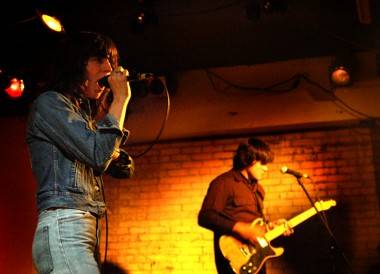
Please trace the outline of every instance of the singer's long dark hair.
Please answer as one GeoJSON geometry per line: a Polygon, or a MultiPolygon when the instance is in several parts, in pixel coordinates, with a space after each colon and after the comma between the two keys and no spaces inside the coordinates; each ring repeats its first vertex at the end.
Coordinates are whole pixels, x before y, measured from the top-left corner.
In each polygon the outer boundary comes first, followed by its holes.
{"type": "Polygon", "coordinates": [[[274,154],[271,150],[269,145],[263,141],[259,139],[251,137],[249,138],[247,143],[243,143],[239,145],[235,152],[233,160],[233,169],[240,171],[252,165],[255,161],[259,161],[263,164],[266,164],[272,162],[274,158],[274,154]]]}
{"type": "MultiPolygon", "coordinates": [[[[80,87],[86,80],[86,67],[89,59],[94,57],[97,58],[108,58],[112,67],[115,68],[119,65],[119,55],[114,42],[107,36],[99,33],[82,31],[75,33],[68,34],[60,41],[50,76],[50,80],[46,85],[45,90],[53,90],[62,93],[74,101],[79,97],[81,97],[80,87]]],[[[96,108],[92,113],[96,113],[99,106],[99,102],[92,102],[92,108],[96,108]]],[[[97,101],[103,101],[106,94],[97,101]]]]}

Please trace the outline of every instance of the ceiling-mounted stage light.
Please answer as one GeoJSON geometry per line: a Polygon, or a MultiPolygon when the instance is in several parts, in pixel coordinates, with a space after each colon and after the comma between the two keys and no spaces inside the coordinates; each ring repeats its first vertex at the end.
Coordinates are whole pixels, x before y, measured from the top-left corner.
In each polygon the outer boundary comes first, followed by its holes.
{"type": "Polygon", "coordinates": [[[353,83],[354,60],[351,53],[340,53],[335,57],[329,68],[329,79],[332,85],[335,86],[347,86],[353,83]]]}
{"type": "Polygon", "coordinates": [[[39,11],[41,10],[36,9],[31,17],[22,20],[15,23],[16,25],[20,24],[24,24],[35,20],[39,20],[49,29],[56,32],[64,32],[64,28],[61,22],[58,18],[46,13],[39,11]]]}
{"type": "Polygon", "coordinates": [[[0,68],[0,116],[19,115],[24,115],[28,113],[30,105],[34,99],[36,94],[32,93],[33,87],[33,83],[30,77],[27,72],[21,69],[9,68],[0,68]]]}
{"type": "Polygon", "coordinates": [[[330,75],[330,79],[333,84],[337,86],[346,86],[352,83],[352,78],[351,73],[347,67],[343,66],[338,66],[340,67],[336,67],[331,71],[330,75]]]}
{"type": "Polygon", "coordinates": [[[132,18],[131,25],[133,32],[138,33],[142,33],[147,25],[150,24],[157,24],[158,22],[158,17],[155,11],[155,7],[154,2],[153,0],[139,0],[138,3],[137,11],[136,12],[132,18]]]}
{"type": "Polygon", "coordinates": [[[21,97],[22,97],[25,87],[23,79],[15,78],[11,78],[6,88],[5,87],[5,91],[10,98],[13,99],[17,99],[21,97]]]}
{"type": "Polygon", "coordinates": [[[64,28],[60,20],[53,16],[43,13],[38,10],[36,12],[38,16],[47,27],[52,30],[56,32],[64,32],[64,28]]]}
{"type": "Polygon", "coordinates": [[[18,73],[11,73],[6,69],[0,69],[0,89],[2,94],[1,98],[12,99],[18,99],[22,97],[24,93],[25,87],[24,80],[22,79],[18,73]]]}
{"type": "Polygon", "coordinates": [[[139,24],[143,25],[145,22],[145,14],[144,12],[140,12],[140,14],[139,12],[136,18],[136,22],[139,24]]]}

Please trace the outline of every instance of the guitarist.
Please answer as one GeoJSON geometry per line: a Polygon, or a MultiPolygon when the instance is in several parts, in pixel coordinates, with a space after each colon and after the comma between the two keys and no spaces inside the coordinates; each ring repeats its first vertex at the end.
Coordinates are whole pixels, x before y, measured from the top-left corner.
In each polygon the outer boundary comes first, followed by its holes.
{"type": "MultiPolygon", "coordinates": [[[[263,213],[263,203],[265,192],[259,181],[268,170],[267,164],[273,161],[274,156],[268,144],[256,138],[249,138],[248,142],[240,144],[235,153],[233,160],[233,168],[217,177],[211,182],[199,213],[198,218],[198,224],[203,227],[214,231],[214,250],[216,267],[219,274],[226,274],[235,273],[230,266],[228,261],[223,256],[219,247],[219,239],[223,234],[232,235],[239,239],[253,243],[256,243],[258,237],[263,237],[265,232],[264,226],[252,226],[251,223],[258,218],[266,219],[263,213]]],[[[293,231],[290,229],[283,235],[290,235],[293,231]]],[[[262,274],[266,272],[264,266],[259,273],[262,274]]],[[[274,225],[270,223],[267,224],[272,229],[274,225]]],[[[280,220],[278,224],[284,221],[280,220]]]]}

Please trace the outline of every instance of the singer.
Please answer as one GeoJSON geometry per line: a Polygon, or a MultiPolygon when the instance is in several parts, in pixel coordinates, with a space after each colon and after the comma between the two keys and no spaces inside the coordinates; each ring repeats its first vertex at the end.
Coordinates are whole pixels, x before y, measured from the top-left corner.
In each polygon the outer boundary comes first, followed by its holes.
{"type": "MultiPolygon", "coordinates": [[[[269,222],[264,216],[263,207],[265,192],[263,186],[258,182],[268,170],[267,164],[273,160],[273,154],[268,144],[256,138],[250,138],[247,143],[243,143],[238,146],[233,157],[233,168],[217,177],[211,182],[199,213],[198,218],[199,225],[214,232],[214,251],[216,267],[219,274],[240,273],[239,270],[233,271],[228,261],[223,255],[219,245],[219,238],[224,234],[231,235],[237,238],[253,243],[257,243],[257,238],[264,236],[265,230],[263,226],[251,226],[252,222],[258,218],[263,218],[271,229],[276,225],[284,224],[284,220],[279,220],[274,223],[269,222]]],[[[289,228],[284,235],[289,236],[293,231],[289,228]]],[[[261,274],[265,273],[265,267],[263,267],[259,273],[261,274]]]]}
{"type": "Polygon", "coordinates": [[[29,115],[26,136],[31,159],[32,169],[38,184],[37,193],[38,220],[32,248],[33,262],[38,273],[100,273],[98,254],[99,219],[105,214],[106,207],[104,203],[102,174],[120,157],[119,146],[127,139],[127,131],[123,129],[124,119],[131,92],[126,77],[129,73],[118,65],[118,52],[112,40],[101,34],[89,32],[81,32],[68,35],[60,46],[52,80],[46,89],[34,102],[29,115]],[[98,80],[109,74],[110,89],[99,86],[98,80]],[[106,96],[112,89],[113,101],[108,103],[106,96]]]}

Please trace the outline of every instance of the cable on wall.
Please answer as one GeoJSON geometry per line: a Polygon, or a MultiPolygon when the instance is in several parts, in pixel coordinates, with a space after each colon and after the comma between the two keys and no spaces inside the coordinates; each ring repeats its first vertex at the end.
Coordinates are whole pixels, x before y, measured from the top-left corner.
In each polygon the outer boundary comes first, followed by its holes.
{"type": "Polygon", "coordinates": [[[225,79],[221,76],[216,73],[206,69],[207,76],[212,86],[215,91],[222,92],[229,88],[233,88],[246,91],[252,91],[255,93],[252,95],[280,95],[289,92],[294,91],[299,85],[302,80],[316,87],[322,91],[330,97],[335,105],[345,112],[357,119],[366,119],[370,120],[375,121],[375,125],[380,126],[380,121],[378,117],[375,117],[360,111],[351,106],[345,102],[334,93],[335,89],[331,89],[324,87],[319,83],[313,80],[305,74],[296,74],[291,77],[287,79],[268,86],[261,87],[253,86],[246,86],[237,84],[225,79]],[[215,78],[219,80],[226,84],[226,88],[222,90],[216,87],[215,78]]]}

